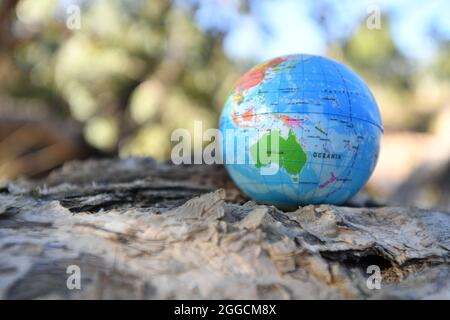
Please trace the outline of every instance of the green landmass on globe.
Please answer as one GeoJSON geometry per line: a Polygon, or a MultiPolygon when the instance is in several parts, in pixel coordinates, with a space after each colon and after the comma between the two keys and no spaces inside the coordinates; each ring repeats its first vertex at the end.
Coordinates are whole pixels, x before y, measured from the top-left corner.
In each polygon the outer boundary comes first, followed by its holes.
{"type": "Polygon", "coordinates": [[[288,173],[292,175],[298,175],[306,162],[307,156],[301,146],[296,139],[295,134],[290,130],[287,138],[282,137],[279,130],[271,130],[270,132],[265,134],[254,144],[250,148],[251,155],[255,162],[255,166],[259,168],[270,165],[272,157],[270,156],[275,152],[277,152],[278,156],[274,157],[274,161],[283,169],[288,173]],[[278,142],[278,150],[272,150],[272,139],[277,140],[278,142]],[[261,161],[261,150],[266,151],[267,153],[267,161],[261,161]]]}

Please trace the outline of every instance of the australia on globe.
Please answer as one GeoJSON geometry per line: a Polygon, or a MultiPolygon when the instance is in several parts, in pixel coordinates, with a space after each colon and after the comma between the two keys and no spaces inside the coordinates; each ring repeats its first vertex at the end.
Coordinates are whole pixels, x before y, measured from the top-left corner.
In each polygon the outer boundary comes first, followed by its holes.
{"type": "Polygon", "coordinates": [[[258,202],[280,206],[302,205],[323,203],[342,204],[360,190],[369,178],[377,162],[380,140],[383,130],[380,114],[374,97],[362,79],[346,66],[325,57],[301,54],[279,57],[255,66],[238,80],[223,109],[219,123],[222,139],[221,152],[226,169],[234,182],[245,193],[258,202]]]}

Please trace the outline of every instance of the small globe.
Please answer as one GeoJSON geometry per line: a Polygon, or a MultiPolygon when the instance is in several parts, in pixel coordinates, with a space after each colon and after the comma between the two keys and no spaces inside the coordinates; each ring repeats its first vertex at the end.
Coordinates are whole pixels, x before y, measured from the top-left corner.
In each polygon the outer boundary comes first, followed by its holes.
{"type": "Polygon", "coordinates": [[[238,80],[233,91],[227,100],[220,118],[219,127],[222,134],[222,154],[226,169],[234,182],[243,192],[258,202],[282,207],[321,203],[342,204],[360,190],[372,173],[378,159],[380,140],[383,130],[380,114],[375,99],[365,83],[349,68],[335,61],[319,56],[297,54],[279,57],[255,66],[238,80]]]}

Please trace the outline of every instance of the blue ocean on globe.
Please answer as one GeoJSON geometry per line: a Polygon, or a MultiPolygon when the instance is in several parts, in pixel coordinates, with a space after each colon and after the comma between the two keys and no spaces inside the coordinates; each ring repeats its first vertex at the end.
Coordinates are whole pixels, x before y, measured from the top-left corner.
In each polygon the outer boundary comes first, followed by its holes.
{"type": "Polygon", "coordinates": [[[380,114],[374,97],[362,79],[346,66],[330,59],[319,56],[299,54],[279,57],[257,65],[239,79],[226,102],[218,125],[222,135],[222,154],[227,171],[236,185],[246,194],[257,202],[282,206],[293,206],[324,203],[341,204],[357,193],[368,180],[376,165],[383,129],[380,114]]]}

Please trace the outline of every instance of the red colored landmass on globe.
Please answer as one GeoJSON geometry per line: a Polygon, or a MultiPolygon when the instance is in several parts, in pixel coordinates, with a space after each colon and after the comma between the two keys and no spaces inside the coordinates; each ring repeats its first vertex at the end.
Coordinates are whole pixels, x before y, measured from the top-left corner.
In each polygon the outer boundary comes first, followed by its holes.
{"type": "Polygon", "coordinates": [[[300,120],[292,118],[286,115],[283,115],[273,114],[273,116],[281,120],[286,126],[290,128],[301,127],[300,122],[300,120]]]}
{"type": "Polygon", "coordinates": [[[331,172],[331,177],[319,186],[320,189],[322,189],[328,185],[329,184],[333,182],[337,179],[334,173],[335,172],[331,172]]]}
{"type": "MultiPolygon", "coordinates": [[[[235,96],[234,103],[238,104],[238,105],[242,102],[243,98],[242,92],[256,86],[261,83],[265,76],[267,70],[280,64],[288,59],[284,57],[279,57],[266,62],[261,64],[257,66],[245,74],[239,79],[235,85],[235,96]]],[[[231,113],[232,120],[234,124],[240,127],[245,127],[249,126],[253,123],[254,117],[253,107],[249,107],[241,116],[235,111],[231,113]]]]}
{"type": "Polygon", "coordinates": [[[237,113],[235,112],[232,113],[232,119],[233,123],[240,127],[247,127],[254,123],[254,109],[255,108],[251,107],[245,111],[242,115],[241,117],[238,117],[237,113]]]}
{"type": "Polygon", "coordinates": [[[264,78],[266,71],[270,68],[278,65],[286,61],[286,57],[279,57],[266,62],[259,65],[242,76],[237,82],[234,89],[238,92],[242,92],[244,90],[249,89],[259,84],[264,78]]]}

